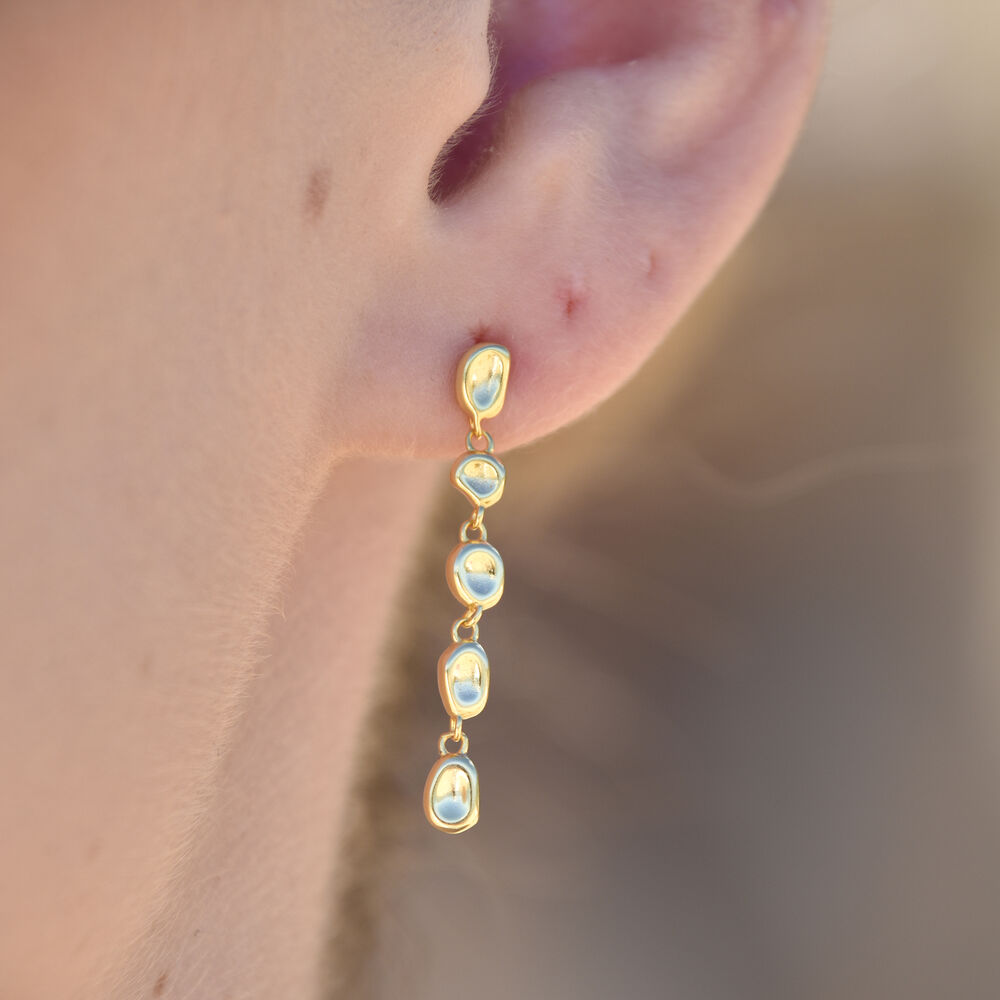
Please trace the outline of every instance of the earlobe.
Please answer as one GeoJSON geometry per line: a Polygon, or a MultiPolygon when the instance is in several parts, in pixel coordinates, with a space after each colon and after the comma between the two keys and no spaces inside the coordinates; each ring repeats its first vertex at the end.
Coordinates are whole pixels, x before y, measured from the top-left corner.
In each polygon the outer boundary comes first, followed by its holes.
{"type": "Polygon", "coordinates": [[[429,215],[418,266],[406,269],[395,302],[401,309],[396,330],[381,313],[370,329],[379,380],[408,376],[421,389],[421,426],[416,434],[404,407],[383,407],[373,435],[383,450],[441,456],[455,437],[447,376],[459,355],[476,339],[504,342],[516,358],[510,404],[496,423],[507,442],[523,443],[574,419],[614,391],[635,370],[712,274],[758,212],[788,154],[813,90],[826,26],[823,5],[805,0],[690,0],[665,6],[660,0],[626,0],[614,6],[614,17],[575,16],[573,0],[564,0],[564,39],[551,23],[537,30],[538,5],[512,1],[499,6],[499,81],[524,82],[518,91],[503,96],[492,152],[474,175],[455,185],[429,215]]]}

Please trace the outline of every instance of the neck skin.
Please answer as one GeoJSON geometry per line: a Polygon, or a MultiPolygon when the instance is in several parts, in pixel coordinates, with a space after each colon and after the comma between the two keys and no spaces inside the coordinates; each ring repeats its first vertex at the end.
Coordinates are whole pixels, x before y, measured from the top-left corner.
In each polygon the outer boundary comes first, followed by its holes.
{"type": "Polygon", "coordinates": [[[328,948],[339,849],[353,778],[368,746],[379,739],[377,718],[370,730],[363,724],[393,616],[405,607],[410,552],[442,470],[437,462],[405,463],[358,459],[337,464],[309,519],[291,580],[274,623],[271,639],[245,689],[206,803],[191,836],[191,851],[173,873],[155,929],[136,949],[112,996],[147,995],[150,986],[168,996],[319,996],[319,967],[328,948]]]}

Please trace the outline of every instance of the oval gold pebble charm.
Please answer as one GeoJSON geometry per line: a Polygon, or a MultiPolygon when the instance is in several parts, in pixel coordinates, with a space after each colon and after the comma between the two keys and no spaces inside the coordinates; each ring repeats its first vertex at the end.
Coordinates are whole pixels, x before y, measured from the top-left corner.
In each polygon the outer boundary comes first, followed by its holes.
{"type": "Polygon", "coordinates": [[[457,372],[456,379],[456,394],[460,403],[472,419],[477,433],[482,420],[496,416],[503,406],[508,380],[510,355],[506,348],[496,344],[483,344],[467,352],[457,372]]]}
{"type": "Polygon", "coordinates": [[[424,809],[429,822],[439,830],[451,833],[459,833],[474,825],[478,821],[479,805],[479,784],[477,770],[469,757],[460,753],[442,755],[432,768],[426,781],[424,793],[424,809]]]}
{"type": "Polygon", "coordinates": [[[503,493],[505,478],[504,465],[487,453],[474,452],[458,458],[453,465],[451,473],[453,485],[465,495],[473,505],[491,506],[499,501],[503,493]]]}
{"type": "Polygon", "coordinates": [[[502,596],[504,584],[504,567],[499,552],[491,545],[485,542],[467,542],[458,544],[451,552],[446,563],[446,577],[452,593],[460,603],[467,605],[479,605],[485,610],[497,604],[502,596]]]}
{"type": "Polygon", "coordinates": [[[464,641],[453,644],[443,652],[438,662],[438,678],[440,694],[446,710],[450,715],[466,720],[478,715],[484,708],[488,697],[490,672],[486,652],[478,642],[464,641]]]}

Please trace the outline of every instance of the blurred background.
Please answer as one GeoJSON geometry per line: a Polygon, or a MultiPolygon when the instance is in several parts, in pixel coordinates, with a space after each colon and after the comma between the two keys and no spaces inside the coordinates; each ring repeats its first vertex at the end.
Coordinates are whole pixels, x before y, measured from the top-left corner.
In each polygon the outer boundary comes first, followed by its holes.
{"type": "Polygon", "coordinates": [[[447,838],[426,825],[420,795],[444,722],[434,672],[456,610],[440,571],[466,503],[447,486],[417,566],[420,596],[386,655],[385,691],[374,722],[382,744],[366,771],[340,910],[347,918],[332,944],[342,999],[417,1000],[441,996],[719,1000],[866,998],[993,1000],[1000,995],[1000,688],[996,654],[1000,556],[996,473],[1000,248],[1000,17],[996,5],[968,0],[844,0],[836,5],[828,65],[802,142],[765,215],[699,304],[625,390],[585,420],[529,449],[501,454],[510,472],[504,502],[489,515],[490,535],[505,556],[509,588],[481,630],[494,669],[489,709],[468,727],[483,786],[482,820],[472,833],[447,838]]]}

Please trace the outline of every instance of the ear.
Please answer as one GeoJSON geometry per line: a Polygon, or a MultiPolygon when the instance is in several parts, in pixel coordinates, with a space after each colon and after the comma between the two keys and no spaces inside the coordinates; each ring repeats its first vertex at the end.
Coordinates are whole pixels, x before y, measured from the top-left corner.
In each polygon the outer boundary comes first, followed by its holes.
{"type": "Polygon", "coordinates": [[[499,57],[492,111],[449,148],[435,175],[437,201],[428,200],[417,245],[405,246],[393,263],[394,278],[363,332],[371,369],[369,405],[357,400],[350,411],[366,414],[353,436],[370,451],[449,456],[463,441],[464,423],[453,397],[454,367],[473,341],[499,341],[511,351],[511,377],[505,410],[490,426],[502,450],[568,423],[611,393],[633,372],[696,295],[755,217],[787,157],[814,87],[825,33],[825,8],[811,0],[500,0],[495,20],[499,57]]]}

